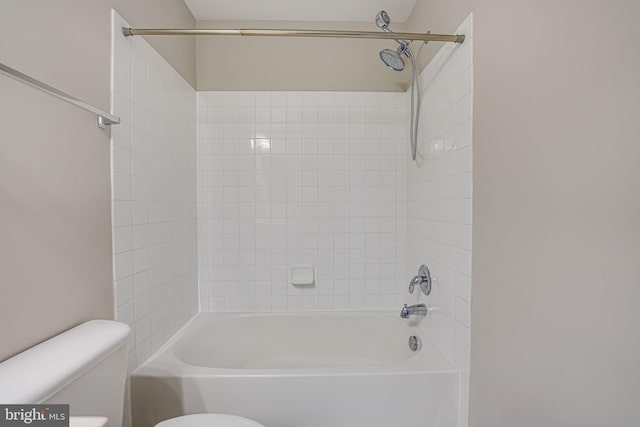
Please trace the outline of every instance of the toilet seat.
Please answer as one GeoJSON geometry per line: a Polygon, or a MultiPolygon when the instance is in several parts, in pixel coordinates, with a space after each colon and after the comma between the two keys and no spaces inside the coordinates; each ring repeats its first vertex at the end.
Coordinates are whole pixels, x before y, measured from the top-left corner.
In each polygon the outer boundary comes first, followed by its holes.
{"type": "Polygon", "coordinates": [[[181,416],[169,419],[159,423],[154,427],[266,427],[261,424],[249,419],[233,415],[223,414],[197,414],[181,416]]]}

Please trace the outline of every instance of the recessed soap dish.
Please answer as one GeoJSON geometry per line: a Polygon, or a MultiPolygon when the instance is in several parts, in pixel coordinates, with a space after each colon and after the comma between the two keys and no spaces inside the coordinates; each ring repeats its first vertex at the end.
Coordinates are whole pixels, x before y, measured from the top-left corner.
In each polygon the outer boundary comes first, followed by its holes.
{"type": "Polygon", "coordinates": [[[314,284],[314,269],[313,265],[309,264],[301,264],[299,265],[292,265],[290,268],[289,274],[290,284],[298,286],[308,286],[314,284]]]}

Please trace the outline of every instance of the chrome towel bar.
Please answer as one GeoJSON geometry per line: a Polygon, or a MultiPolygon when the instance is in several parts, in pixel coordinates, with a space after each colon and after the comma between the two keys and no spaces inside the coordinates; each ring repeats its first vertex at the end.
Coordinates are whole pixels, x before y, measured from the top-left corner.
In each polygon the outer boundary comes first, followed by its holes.
{"type": "Polygon", "coordinates": [[[57,98],[67,102],[83,109],[97,115],[97,126],[102,129],[110,125],[120,123],[120,118],[114,115],[105,112],[100,109],[52,87],[40,81],[18,71],[0,62],[0,72],[5,75],[57,98]]]}

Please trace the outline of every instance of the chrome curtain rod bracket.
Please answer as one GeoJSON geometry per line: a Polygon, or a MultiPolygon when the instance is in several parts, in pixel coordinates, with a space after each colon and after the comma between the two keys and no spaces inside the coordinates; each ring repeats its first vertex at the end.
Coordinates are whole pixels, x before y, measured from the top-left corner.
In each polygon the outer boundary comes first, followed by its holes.
{"type": "Polygon", "coordinates": [[[138,29],[123,27],[122,32],[125,37],[129,37],[138,35],[147,36],[184,35],[201,36],[205,35],[218,36],[258,36],[281,37],[312,37],[378,39],[421,41],[429,41],[463,43],[465,38],[465,35],[449,35],[425,33],[370,32],[339,30],[308,30],[286,29],[138,29]]]}
{"type": "Polygon", "coordinates": [[[105,112],[98,108],[61,91],[38,80],[20,72],[0,62],[0,73],[12,78],[24,84],[36,89],[90,112],[97,116],[97,126],[103,130],[108,126],[121,123],[119,117],[105,112]]]}
{"type": "Polygon", "coordinates": [[[97,115],[97,126],[102,129],[104,129],[114,124],[120,124],[120,119],[116,117],[117,121],[105,116],[101,115],[97,115]]]}

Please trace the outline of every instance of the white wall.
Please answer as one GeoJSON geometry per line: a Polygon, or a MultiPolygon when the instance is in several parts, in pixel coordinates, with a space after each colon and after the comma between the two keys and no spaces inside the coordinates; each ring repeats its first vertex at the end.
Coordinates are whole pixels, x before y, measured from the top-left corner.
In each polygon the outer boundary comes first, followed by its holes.
{"type": "Polygon", "coordinates": [[[506,0],[418,0],[407,28],[415,32],[427,24],[450,31],[472,10],[474,14],[474,122],[473,274],[470,425],[474,427],[561,427],[640,426],[640,363],[640,342],[637,329],[640,319],[637,264],[640,257],[640,201],[639,134],[640,52],[638,48],[640,4],[637,0],[578,0],[521,2],[506,0]]]}
{"type": "Polygon", "coordinates": [[[407,299],[412,302],[424,302],[432,309],[423,323],[429,335],[443,353],[456,363],[461,371],[460,426],[467,426],[468,408],[471,263],[472,183],[472,109],[473,103],[472,19],[470,15],[456,32],[467,36],[463,45],[444,44],[421,75],[422,106],[420,120],[417,162],[408,161],[408,238],[408,275],[416,275],[419,264],[427,264],[436,279],[429,298],[417,291],[407,299]]]}
{"type": "Polygon", "coordinates": [[[407,128],[402,94],[387,93],[303,92],[199,92],[198,97],[199,272],[202,310],[209,311],[277,311],[400,308],[406,287],[405,258],[407,128]],[[288,284],[288,265],[315,264],[317,276],[315,287],[301,289],[288,284]]]}
{"type": "MultiPolygon", "coordinates": [[[[266,91],[406,91],[411,72],[409,68],[402,72],[391,72],[380,62],[379,51],[384,48],[397,49],[397,43],[392,40],[378,40],[323,38],[269,37],[197,37],[197,91],[245,91],[249,90],[266,91]]],[[[377,10],[373,9],[370,22],[262,21],[197,21],[198,28],[297,28],[326,30],[331,29],[348,29],[368,32],[379,31],[374,22],[377,10]]],[[[403,31],[403,23],[392,22],[392,28],[396,31],[403,31]]],[[[425,27],[421,32],[426,32],[429,28],[425,27]]]]}
{"type": "Polygon", "coordinates": [[[475,18],[474,201],[471,408],[472,427],[604,426],[633,427],[640,425],[640,342],[638,338],[640,287],[637,264],[640,259],[640,143],[640,52],[638,48],[640,4],[637,0],[578,0],[522,2],[487,0],[473,3],[475,18]]]}
{"type": "MultiPolygon", "coordinates": [[[[8,77],[0,76],[0,220],[3,225],[0,240],[0,324],[20,326],[0,329],[0,361],[87,320],[113,318],[112,259],[110,224],[111,191],[110,184],[109,131],[96,128],[94,115],[24,85],[8,77]],[[15,301],[29,301],[29,311],[15,301]]],[[[109,109],[110,7],[116,7],[128,17],[134,26],[195,26],[194,20],[183,0],[109,0],[103,1],[61,0],[53,2],[34,0],[1,0],[0,5],[0,60],[7,65],[105,110],[109,109]]],[[[195,83],[195,41],[191,38],[176,38],[152,41],[186,77],[195,83]]]]}
{"type": "Polygon", "coordinates": [[[142,37],[124,38],[118,29],[126,23],[116,15],[114,50],[113,93],[114,113],[121,117],[122,123],[112,128],[113,232],[116,319],[132,325],[133,332],[130,342],[130,370],[143,362],[185,323],[197,310],[197,281],[196,160],[195,91],[142,37]]]}

